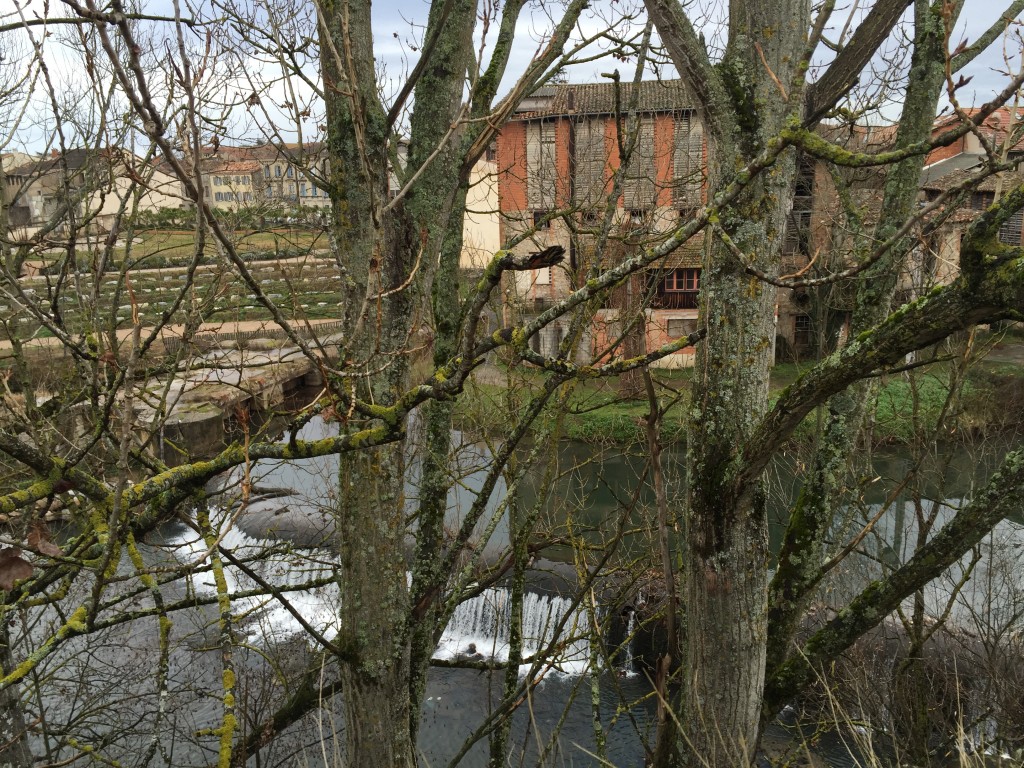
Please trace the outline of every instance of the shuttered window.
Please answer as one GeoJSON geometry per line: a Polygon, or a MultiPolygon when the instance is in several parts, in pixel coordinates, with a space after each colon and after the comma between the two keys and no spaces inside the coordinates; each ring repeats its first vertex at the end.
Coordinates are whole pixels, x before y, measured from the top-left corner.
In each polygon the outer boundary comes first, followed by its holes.
{"type": "Polygon", "coordinates": [[[555,142],[555,123],[551,121],[535,121],[527,124],[527,187],[528,207],[535,210],[550,210],[556,208],[555,181],[557,176],[555,142]]]}
{"type": "Polygon", "coordinates": [[[694,208],[702,205],[702,190],[705,169],[703,159],[703,130],[700,122],[691,110],[675,115],[673,143],[673,171],[675,183],[677,208],[694,208]]]}
{"type": "Polygon", "coordinates": [[[1001,227],[998,236],[999,241],[1007,245],[1018,246],[1022,245],[1022,229],[1024,229],[1024,209],[1016,211],[1001,227]]]}
{"type": "Polygon", "coordinates": [[[585,207],[590,207],[600,204],[605,196],[605,172],[607,161],[605,142],[605,124],[602,119],[590,118],[581,120],[577,125],[575,131],[575,203],[585,207]]]}
{"type": "Polygon", "coordinates": [[[815,168],[814,159],[801,153],[798,159],[792,211],[786,219],[783,254],[799,254],[810,257],[811,248],[811,233],[815,168]]]}
{"type": "MultiPolygon", "coordinates": [[[[636,130],[638,131],[635,144],[624,174],[622,207],[633,210],[648,210],[655,205],[655,185],[656,175],[654,153],[654,121],[652,117],[642,117],[636,130]]],[[[626,137],[625,146],[629,147],[630,137],[626,137]]]]}

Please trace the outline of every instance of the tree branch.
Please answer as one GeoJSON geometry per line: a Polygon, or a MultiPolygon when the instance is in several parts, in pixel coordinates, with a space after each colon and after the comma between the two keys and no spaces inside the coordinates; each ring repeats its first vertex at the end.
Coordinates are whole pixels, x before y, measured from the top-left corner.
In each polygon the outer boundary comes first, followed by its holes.
{"type": "Polygon", "coordinates": [[[857,28],[850,40],[818,81],[809,88],[805,105],[806,125],[815,125],[854,86],[861,72],[884,41],[892,31],[913,0],[877,0],[873,8],[857,28]]]}
{"type": "Polygon", "coordinates": [[[831,621],[815,634],[777,669],[768,671],[763,707],[766,713],[776,712],[810,683],[822,665],[835,658],[900,605],[903,599],[921,588],[957,561],[981,540],[1003,518],[1018,511],[1024,503],[1024,451],[1014,451],[1007,455],[999,471],[993,475],[987,486],[904,565],[884,579],[873,582],[831,621]]]}

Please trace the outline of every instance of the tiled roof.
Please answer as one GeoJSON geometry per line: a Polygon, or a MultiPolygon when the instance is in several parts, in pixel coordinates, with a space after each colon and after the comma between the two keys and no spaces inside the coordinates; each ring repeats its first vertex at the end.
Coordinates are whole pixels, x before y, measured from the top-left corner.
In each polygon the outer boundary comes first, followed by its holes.
{"type": "MultiPolygon", "coordinates": [[[[87,167],[109,167],[120,160],[119,156],[120,150],[109,149],[78,148],[66,151],[63,156],[63,161],[69,171],[77,171],[87,167]]],[[[49,157],[33,161],[8,170],[8,175],[17,176],[41,175],[54,171],[58,171],[63,168],[61,156],[54,154],[49,157]]]]}
{"type": "Polygon", "coordinates": [[[307,142],[303,143],[265,144],[249,146],[237,146],[224,144],[203,147],[202,156],[204,161],[222,160],[237,161],[248,160],[258,162],[264,162],[315,155],[320,154],[324,145],[320,142],[307,142]]]}
{"type": "MultiPolygon", "coordinates": [[[[998,142],[1004,141],[1012,125],[1013,131],[1019,136],[1024,125],[1024,110],[1020,110],[1014,115],[1009,107],[1000,107],[985,119],[979,128],[980,133],[988,139],[998,142]]],[[[950,129],[961,122],[960,115],[952,114],[937,118],[933,125],[933,134],[937,134],[950,129]]],[[[972,118],[981,110],[974,108],[963,109],[964,114],[972,118]]],[[[1013,149],[1024,149],[1024,137],[1014,144],[1013,149]]]]}
{"type": "MultiPolygon", "coordinates": [[[[531,117],[580,114],[615,114],[615,83],[603,83],[560,84],[546,86],[536,91],[524,100],[521,110],[514,118],[522,119],[531,117]]],[[[638,112],[665,112],[692,108],[695,104],[686,91],[682,80],[645,80],[637,86],[631,83],[620,83],[620,110],[627,111],[632,102],[634,88],[639,87],[638,112]]]]}
{"type": "Polygon", "coordinates": [[[207,169],[209,172],[228,173],[253,173],[261,170],[261,164],[253,160],[216,160],[210,162],[207,169]]]}
{"type": "MultiPolygon", "coordinates": [[[[1004,192],[1024,182],[1024,172],[1007,172],[989,175],[971,189],[978,191],[995,191],[999,186],[1004,192]]],[[[938,178],[932,180],[922,185],[925,190],[945,191],[965,182],[977,172],[977,162],[973,167],[956,169],[938,178]]]]}
{"type": "Polygon", "coordinates": [[[830,141],[853,151],[877,151],[893,146],[899,125],[870,125],[845,123],[841,124],[832,124],[824,122],[819,125],[817,130],[820,135],[830,141]]]}

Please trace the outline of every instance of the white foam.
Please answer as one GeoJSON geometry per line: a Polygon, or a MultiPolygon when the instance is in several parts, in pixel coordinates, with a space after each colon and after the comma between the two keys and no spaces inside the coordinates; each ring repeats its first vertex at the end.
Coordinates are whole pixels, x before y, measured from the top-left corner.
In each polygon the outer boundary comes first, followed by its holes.
{"type": "MultiPolygon", "coordinates": [[[[297,585],[333,577],[335,564],[328,553],[291,547],[272,541],[252,538],[233,525],[221,537],[220,546],[241,561],[261,579],[282,591],[282,598],[314,629],[331,640],[338,630],[340,595],[336,581],[319,587],[296,589],[297,585]]],[[[544,669],[569,674],[583,674],[591,663],[585,611],[574,607],[571,599],[528,592],[523,599],[523,656],[528,657],[551,649],[551,660],[544,669]],[[561,626],[556,643],[556,631],[561,626]]],[[[510,593],[502,587],[493,587],[459,605],[443,634],[434,658],[451,659],[468,653],[471,644],[482,657],[502,663],[509,659],[510,593]]],[[[235,617],[239,617],[239,629],[248,642],[257,643],[283,640],[305,633],[302,625],[281,601],[269,595],[240,596],[249,591],[262,591],[258,582],[239,568],[226,564],[224,571],[235,617]]],[[[182,563],[201,564],[208,550],[199,535],[188,530],[170,542],[182,563]]],[[[217,591],[208,568],[187,577],[196,593],[211,596],[217,591]]],[[[520,672],[527,674],[532,666],[524,663],[520,672]]]]}

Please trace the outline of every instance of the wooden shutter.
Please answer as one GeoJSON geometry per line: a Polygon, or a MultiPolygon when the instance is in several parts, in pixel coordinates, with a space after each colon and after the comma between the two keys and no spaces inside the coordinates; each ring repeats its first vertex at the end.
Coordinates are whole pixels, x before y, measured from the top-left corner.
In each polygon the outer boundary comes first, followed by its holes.
{"type": "Polygon", "coordinates": [[[691,110],[676,114],[675,121],[673,143],[674,176],[676,191],[676,202],[679,207],[693,208],[702,204],[702,190],[704,178],[703,145],[703,130],[700,122],[691,110]]]}
{"type": "Polygon", "coordinates": [[[1016,211],[1001,227],[999,231],[998,238],[1001,243],[1013,246],[1020,246],[1022,243],[1022,230],[1024,230],[1024,209],[1016,211]]]}
{"type": "Polygon", "coordinates": [[[575,138],[575,175],[574,182],[575,202],[579,205],[586,207],[598,206],[605,198],[605,171],[607,163],[605,144],[605,121],[596,117],[580,120],[576,127],[575,138]]]}
{"type": "Polygon", "coordinates": [[[555,123],[551,121],[534,121],[527,124],[527,200],[529,208],[533,210],[550,210],[555,208],[555,181],[557,174],[555,160],[555,123]]]}
{"type": "MultiPolygon", "coordinates": [[[[654,121],[652,117],[642,117],[637,128],[638,133],[632,155],[625,172],[623,191],[623,207],[630,210],[648,210],[654,207],[656,199],[655,186],[654,133],[654,121]]],[[[625,143],[627,147],[630,140],[628,136],[625,143]]]]}

